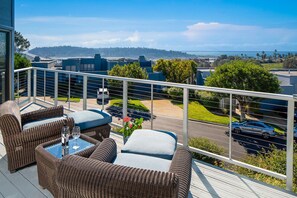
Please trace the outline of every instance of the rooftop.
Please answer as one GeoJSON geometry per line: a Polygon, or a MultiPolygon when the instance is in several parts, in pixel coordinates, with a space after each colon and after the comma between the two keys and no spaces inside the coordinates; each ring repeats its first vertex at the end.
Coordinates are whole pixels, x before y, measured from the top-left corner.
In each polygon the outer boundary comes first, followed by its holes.
{"type": "MultiPolygon", "coordinates": [[[[263,197],[279,198],[280,197],[286,198],[295,197],[297,195],[284,190],[246,177],[208,164],[197,160],[193,160],[192,167],[192,177],[189,197],[245,197],[249,198],[256,197],[258,198],[263,197]]],[[[6,153],[2,137],[0,132],[0,197],[53,197],[48,191],[41,188],[38,183],[37,168],[35,164],[22,169],[12,174],[7,170],[7,162],[6,153]]],[[[47,107],[45,103],[39,102],[32,104],[21,111],[23,113],[32,111],[47,107]]],[[[118,146],[118,152],[122,146],[122,137],[116,133],[112,133],[111,136],[116,142],[118,146]]]]}
{"type": "Polygon", "coordinates": [[[297,71],[272,71],[273,74],[285,76],[297,76],[297,71]]]}

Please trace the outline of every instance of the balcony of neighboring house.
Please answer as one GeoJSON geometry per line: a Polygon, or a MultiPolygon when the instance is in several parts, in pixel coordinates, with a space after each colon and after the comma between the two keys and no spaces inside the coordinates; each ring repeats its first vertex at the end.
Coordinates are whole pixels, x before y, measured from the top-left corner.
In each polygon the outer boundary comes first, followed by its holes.
{"type": "MultiPolygon", "coordinates": [[[[111,114],[113,118],[111,138],[115,139],[119,151],[123,144],[122,134],[118,132],[123,123],[123,117],[144,118],[143,128],[148,129],[171,131],[178,135],[178,145],[189,148],[193,155],[191,184],[189,197],[295,197],[296,183],[293,167],[294,155],[294,117],[295,101],[294,96],[208,87],[147,80],[135,79],[96,74],[39,68],[27,68],[15,71],[14,79],[15,83],[14,91],[15,95],[15,100],[19,105],[23,113],[54,106],[63,105],[66,113],[94,108],[103,110],[111,114]],[[238,95],[248,97],[251,101],[247,118],[256,122],[265,123],[270,126],[274,126],[273,134],[266,136],[262,133],[232,130],[237,123],[240,114],[235,100],[238,95]],[[220,101],[207,101],[203,96],[197,97],[201,93],[215,93],[224,99],[220,101]],[[173,87],[178,88],[182,93],[174,97],[169,96],[165,90],[173,87]],[[272,160],[275,153],[275,160],[268,163],[276,163],[278,168],[273,165],[259,164],[260,160],[272,160]]],[[[7,169],[7,159],[2,137],[0,135],[0,197],[52,197],[51,193],[39,186],[36,165],[25,167],[12,174],[7,169]]]]}

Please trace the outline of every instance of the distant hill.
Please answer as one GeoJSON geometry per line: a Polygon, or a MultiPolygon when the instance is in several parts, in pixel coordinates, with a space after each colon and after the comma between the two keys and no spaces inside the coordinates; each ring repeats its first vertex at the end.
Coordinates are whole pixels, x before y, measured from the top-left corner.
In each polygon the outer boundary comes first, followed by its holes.
{"type": "Polygon", "coordinates": [[[157,49],[145,48],[85,48],[81,47],[63,46],[59,46],[55,47],[42,47],[34,48],[28,52],[42,57],[91,57],[99,53],[103,57],[118,57],[133,58],[137,58],[141,55],[145,56],[149,59],[156,59],[163,58],[167,59],[176,58],[194,58],[197,56],[188,54],[184,52],[176,51],[170,51],[157,49]]]}

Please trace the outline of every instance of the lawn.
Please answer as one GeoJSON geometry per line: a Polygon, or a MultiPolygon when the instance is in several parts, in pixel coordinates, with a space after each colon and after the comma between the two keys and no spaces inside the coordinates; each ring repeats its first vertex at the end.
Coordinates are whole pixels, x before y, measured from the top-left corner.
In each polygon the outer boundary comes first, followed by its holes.
{"type": "Polygon", "coordinates": [[[274,127],[274,131],[279,135],[284,135],[285,134],[285,130],[276,125],[272,124],[271,125],[270,123],[266,125],[270,125],[272,127],[274,127]]]}
{"type": "MultiPolygon", "coordinates": [[[[128,109],[132,109],[145,112],[149,112],[149,109],[143,104],[142,104],[140,100],[128,100],[128,109]]],[[[110,106],[122,107],[123,106],[123,102],[122,99],[114,99],[110,101],[110,106]]]]}
{"type": "MultiPolygon", "coordinates": [[[[195,101],[191,101],[193,102],[189,102],[189,118],[195,120],[204,121],[209,122],[222,124],[227,125],[229,124],[229,117],[227,116],[223,116],[214,114],[208,110],[202,105],[199,102],[195,101]]],[[[183,108],[183,104],[176,104],[180,107],[183,108]]],[[[232,121],[239,121],[235,118],[233,118],[232,121]]]]}
{"type": "MultiPolygon", "coordinates": [[[[80,102],[80,98],[71,97],[70,100],[70,102],[78,102],[76,103],[80,102]]],[[[68,97],[58,97],[57,99],[58,101],[62,101],[66,102],[68,99],[68,97]]]]}
{"type": "Polygon", "coordinates": [[[283,69],[283,63],[263,63],[263,65],[262,63],[263,67],[269,70],[276,69],[283,69]]]}

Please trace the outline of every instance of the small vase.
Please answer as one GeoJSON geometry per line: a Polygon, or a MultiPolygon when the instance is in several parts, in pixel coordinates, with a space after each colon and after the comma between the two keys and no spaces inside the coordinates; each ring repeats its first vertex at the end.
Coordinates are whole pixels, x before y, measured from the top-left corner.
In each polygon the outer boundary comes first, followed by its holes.
{"type": "Polygon", "coordinates": [[[127,137],[123,136],[123,141],[125,145],[128,140],[130,136],[125,136],[127,137]]]}

